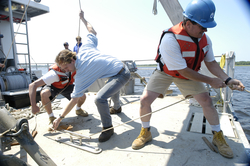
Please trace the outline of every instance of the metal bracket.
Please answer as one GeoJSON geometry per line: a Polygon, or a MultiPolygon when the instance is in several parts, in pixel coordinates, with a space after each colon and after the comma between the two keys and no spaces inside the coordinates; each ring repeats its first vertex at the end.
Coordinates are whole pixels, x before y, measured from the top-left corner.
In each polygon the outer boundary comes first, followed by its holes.
{"type": "Polygon", "coordinates": [[[54,140],[58,142],[63,143],[76,148],[87,151],[92,153],[97,154],[103,152],[101,151],[103,150],[98,147],[92,146],[86,143],[83,143],[82,139],[84,138],[91,139],[91,137],[87,136],[85,136],[81,134],[66,130],[54,130],[60,133],[69,135],[69,138],[64,138],[58,137],[55,139],[54,140]],[[73,139],[74,138],[76,139],[73,139]]]}
{"type": "Polygon", "coordinates": [[[12,138],[8,137],[1,137],[0,140],[0,152],[1,150],[3,154],[5,151],[11,150],[11,144],[13,140],[12,138]]]}
{"type": "Polygon", "coordinates": [[[83,142],[82,143],[82,138],[73,139],[71,135],[70,138],[65,138],[57,137],[55,140],[55,141],[66,144],[73,147],[83,150],[96,154],[103,152],[101,151],[103,150],[98,147],[95,147],[83,142]]]}

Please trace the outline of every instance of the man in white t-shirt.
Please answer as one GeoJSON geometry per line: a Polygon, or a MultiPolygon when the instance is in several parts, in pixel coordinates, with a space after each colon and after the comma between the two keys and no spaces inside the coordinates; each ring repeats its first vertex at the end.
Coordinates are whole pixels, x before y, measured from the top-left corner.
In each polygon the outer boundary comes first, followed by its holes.
{"type": "MultiPolygon", "coordinates": [[[[189,3],[183,15],[184,15],[184,20],[178,24],[163,32],[160,42],[156,59],[158,66],[152,75],[141,97],[140,104],[140,116],[151,113],[151,105],[156,98],[160,95],[164,95],[173,81],[177,87],[178,87],[184,97],[192,96],[196,99],[203,109],[204,114],[206,118],[211,126],[214,135],[213,138],[213,142],[218,148],[221,155],[228,158],[233,158],[233,152],[227,143],[220,128],[218,113],[213,105],[212,100],[204,85],[204,83],[210,84],[212,88],[222,88],[228,85],[231,89],[243,91],[245,86],[238,80],[230,78],[220,67],[215,60],[212,48],[212,43],[209,37],[204,33],[207,32],[207,28],[212,28],[216,26],[214,19],[215,8],[214,3],[210,0],[196,0],[189,3]],[[209,71],[217,77],[213,78],[203,75],[198,72],[201,66],[203,59],[209,71]]],[[[142,127],[140,135],[136,138],[132,144],[132,149],[140,149],[148,142],[152,140],[152,136],[150,130],[150,122],[151,114],[141,118],[142,127]]]]}
{"type": "MultiPolygon", "coordinates": [[[[44,106],[49,116],[49,125],[53,124],[53,122],[56,118],[53,113],[52,110],[51,105],[51,101],[59,94],[63,95],[65,97],[69,100],[71,99],[70,93],[71,94],[74,88],[74,80],[75,72],[71,74],[72,73],[67,73],[63,71],[55,64],[50,67],[50,68],[49,72],[48,72],[39,79],[33,82],[29,85],[29,93],[30,101],[32,108],[32,113],[36,115],[39,111],[40,113],[40,109],[36,104],[36,91],[38,87],[44,86],[40,93],[43,106],[44,106]]],[[[88,116],[88,114],[85,110],[81,109],[81,105],[84,103],[86,99],[86,95],[85,94],[81,97],[80,97],[77,103],[76,108],[76,114],[84,117],[88,116]]],[[[51,131],[50,127],[48,131],[51,131]]]]}

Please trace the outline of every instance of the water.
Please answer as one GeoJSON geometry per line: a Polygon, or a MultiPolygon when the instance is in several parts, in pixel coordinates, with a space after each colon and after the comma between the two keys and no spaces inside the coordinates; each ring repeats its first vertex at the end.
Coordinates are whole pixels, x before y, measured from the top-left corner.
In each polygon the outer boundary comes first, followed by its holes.
{"type": "MultiPolygon", "coordinates": [[[[232,103],[233,103],[233,107],[240,123],[250,143],[250,125],[249,121],[250,115],[250,107],[248,103],[250,99],[250,93],[246,92],[234,91],[232,103]]],[[[235,78],[239,80],[243,83],[247,90],[250,90],[250,74],[249,69],[250,71],[250,66],[236,66],[235,69],[235,78]]],[[[141,67],[137,72],[140,76],[145,77],[147,82],[148,82],[150,76],[155,68],[154,67],[150,68],[149,67],[145,68],[141,67]],[[146,70],[139,70],[141,69],[148,69],[146,70]]],[[[172,91],[173,89],[173,94],[171,95],[176,95],[181,94],[177,87],[171,87],[172,91]]],[[[137,92],[142,92],[144,88],[143,86],[135,86],[134,91],[137,92]]],[[[135,85],[142,85],[139,79],[135,79],[135,85]]],[[[44,74],[49,70],[46,68],[41,68],[42,72],[42,74],[44,74]]]]}
{"type": "MultiPolygon", "coordinates": [[[[233,107],[240,123],[244,131],[249,142],[250,142],[250,125],[249,121],[250,115],[250,108],[249,104],[250,98],[250,93],[246,92],[247,91],[242,92],[238,91],[234,91],[233,95],[232,100],[233,107]]],[[[249,69],[250,71],[250,66],[236,66],[235,69],[235,73],[234,77],[242,82],[248,91],[250,90],[250,74],[249,69]]],[[[138,70],[137,72],[140,76],[145,77],[147,82],[148,82],[150,76],[155,68],[150,69],[152,70],[138,70]]],[[[173,95],[180,94],[181,94],[177,87],[170,87],[173,91],[173,95]]],[[[143,87],[139,86],[135,86],[135,92],[139,92],[143,90],[143,87]]],[[[139,85],[140,83],[139,79],[136,79],[135,82],[136,85],[139,85]]],[[[147,69],[149,69],[148,66],[147,69]]]]}
{"type": "MultiPolygon", "coordinates": [[[[250,93],[246,92],[247,91],[242,92],[238,91],[234,91],[233,98],[233,107],[239,120],[238,120],[240,123],[250,143],[250,125],[249,121],[250,115],[250,108],[249,104],[250,98],[250,93]]],[[[236,66],[235,69],[235,78],[239,80],[244,84],[246,90],[247,89],[249,92],[250,88],[250,74],[249,69],[250,71],[250,66],[236,66]]]]}

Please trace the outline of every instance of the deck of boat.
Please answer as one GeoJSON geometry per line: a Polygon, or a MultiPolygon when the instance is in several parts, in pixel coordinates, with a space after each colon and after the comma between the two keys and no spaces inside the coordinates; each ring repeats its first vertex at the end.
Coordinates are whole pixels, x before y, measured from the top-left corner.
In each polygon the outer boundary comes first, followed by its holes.
{"type": "MultiPolygon", "coordinates": [[[[98,140],[102,127],[99,114],[94,103],[95,93],[88,93],[86,101],[82,108],[89,113],[89,117],[77,117],[73,109],[62,121],[60,125],[73,125],[72,131],[88,136],[95,134],[89,139],[83,139],[83,142],[101,148],[103,152],[95,154],[82,150],[54,141],[53,138],[59,137],[64,137],[69,138],[69,136],[61,133],[50,133],[47,131],[48,127],[48,115],[45,113],[37,115],[37,118],[33,118],[29,120],[29,125],[32,129],[37,121],[37,129],[38,133],[35,140],[38,144],[58,166],[68,166],[72,165],[77,166],[84,165],[88,166],[99,165],[103,166],[116,165],[126,166],[130,165],[161,166],[166,165],[171,166],[188,165],[193,166],[200,165],[229,166],[245,162],[247,157],[241,140],[238,135],[244,135],[243,131],[238,122],[233,122],[232,117],[227,114],[220,114],[221,126],[227,141],[234,153],[234,158],[230,159],[224,158],[218,153],[213,152],[205,143],[201,137],[205,137],[212,143],[212,136],[211,131],[204,118],[200,107],[190,105],[188,100],[186,100],[168,107],[167,106],[183,99],[183,96],[167,96],[163,99],[158,98],[152,105],[152,111],[159,110],[158,112],[152,114],[151,123],[151,129],[153,140],[140,150],[132,150],[131,145],[134,140],[139,134],[141,126],[140,119],[131,122],[120,126],[114,129],[115,133],[108,142],[99,143],[98,140]]],[[[139,117],[139,106],[140,95],[127,95],[121,96],[122,108],[122,113],[116,115],[112,115],[113,126],[117,126],[123,123],[139,117]]],[[[11,150],[3,154],[13,154],[20,158],[21,151],[19,146],[12,146],[11,150]]],[[[57,117],[63,110],[68,102],[67,99],[63,98],[60,105],[61,109],[54,110],[54,113],[57,117]]],[[[37,165],[29,155],[27,155],[27,162],[33,166],[37,165]]]]}

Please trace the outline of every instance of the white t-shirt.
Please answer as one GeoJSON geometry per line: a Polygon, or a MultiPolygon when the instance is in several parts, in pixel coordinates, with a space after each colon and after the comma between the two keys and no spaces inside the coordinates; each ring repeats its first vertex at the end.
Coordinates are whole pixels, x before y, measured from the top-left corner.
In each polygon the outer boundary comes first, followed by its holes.
{"type": "Polygon", "coordinates": [[[59,77],[54,70],[50,70],[50,71],[46,73],[46,74],[41,77],[41,78],[47,85],[51,85],[52,83],[57,82],[60,80],[59,77]]]}
{"type": "MultiPolygon", "coordinates": [[[[173,33],[166,33],[162,39],[159,49],[161,54],[161,61],[167,66],[168,70],[179,70],[183,69],[187,67],[187,64],[185,60],[182,55],[181,51],[180,46],[177,41],[173,33]]],[[[214,60],[215,60],[212,47],[212,43],[209,37],[206,34],[208,46],[208,51],[204,59],[204,61],[211,62],[214,60]]],[[[157,69],[160,70],[159,64],[158,63],[157,69]]]]}

